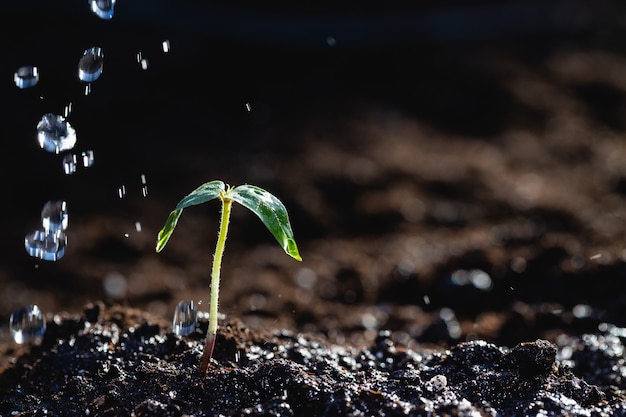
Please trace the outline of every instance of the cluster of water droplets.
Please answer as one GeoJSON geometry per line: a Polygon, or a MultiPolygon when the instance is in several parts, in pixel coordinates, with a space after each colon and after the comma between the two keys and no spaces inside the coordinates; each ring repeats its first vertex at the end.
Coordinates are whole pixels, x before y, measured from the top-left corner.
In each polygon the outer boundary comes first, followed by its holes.
{"type": "Polygon", "coordinates": [[[93,150],[88,150],[80,153],[80,160],[78,154],[72,153],[68,153],[64,155],[62,159],[63,169],[64,173],[68,175],[74,174],[77,170],[77,167],[80,166],[87,168],[91,167],[94,163],[94,154],[93,150]]]}
{"type": "MultiPolygon", "coordinates": [[[[71,102],[61,114],[50,112],[45,113],[37,124],[36,133],[38,144],[44,151],[62,155],[63,172],[67,175],[76,174],[78,167],[89,168],[94,164],[94,151],[90,149],[72,153],[78,141],[76,130],[68,120],[72,111],[71,102]]],[[[64,256],[67,245],[66,229],[68,224],[67,202],[63,201],[48,201],[44,206],[41,213],[41,227],[25,235],[25,249],[30,256],[47,261],[56,261],[64,256]]],[[[18,343],[25,343],[40,340],[45,330],[45,321],[38,307],[34,304],[12,313],[10,320],[10,327],[14,340],[18,343]]],[[[90,95],[92,84],[101,77],[104,66],[104,53],[100,47],[94,46],[85,50],[78,60],[78,79],[84,83],[84,95],[90,95]]],[[[190,334],[195,330],[197,319],[197,309],[191,301],[182,303],[175,313],[175,333],[182,336],[190,334]]],[[[23,65],[14,72],[14,83],[18,89],[29,89],[38,85],[40,77],[39,67],[33,65],[23,65]]],[[[113,17],[116,0],[89,0],[90,9],[99,18],[109,21],[113,17]]],[[[137,55],[137,61],[145,71],[148,67],[147,60],[140,51],[137,55]]],[[[141,193],[145,198],[148,192],[145,175],[141,175],[141,193]]],[[[118,190],[119,199],[126,197],[126,188],[123,184],[118,190]]],[[[169,39],[162,42],[163,52],[168,53],[170,49],[169,39]]],[[[136,230],[141,232],[141,224],[136,221],[136,230]]]]}
{"type": "Polygon", "coordinates": [[[33,231],[26,235],[25,240],[25,248],[28,254],[33,257],[48,261],[56,261],[64,256],[67,243],[67,238],[65,231],[68,225],[68,218],[67,203],[64,201],[48,201],[43,207],[41,213],[41,223],[42,227],[33,231]]]}
{"type": "Polygon", "coordinates": [[[10,332],[15,342],[19,344],[29,343],[38,344],[42,339],[46,329],[46,321],[44,316],[38,306],[33,304],[15,311],[10,315],[10,332]]]}

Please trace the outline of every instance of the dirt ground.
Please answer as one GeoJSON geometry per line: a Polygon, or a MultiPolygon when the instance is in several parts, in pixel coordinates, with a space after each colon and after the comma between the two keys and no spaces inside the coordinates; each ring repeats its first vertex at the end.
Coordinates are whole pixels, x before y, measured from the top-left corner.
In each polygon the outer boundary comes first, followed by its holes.
{"type": "Polygon", "coordinates": [[[245,42],[147,20],[132,23],[122,17],[106,23],[71,13],[51,21],[44,15],[3,14],[2,21],[22,18],[33,31],[17,42],[2,28],[8,63],[1,69],[5,134],[16,143],[0,169],[11,204],[3,204],[4,233],[0,266],[0,327],[1,369],[9,369],[23,349],[12,343],[7,325],[12,311],[34,302],[52,319],[55,314],[81,315],[86,304],[96,302],[139,309],[167,329],[177,302],[189,298],[208,311],[208,284],[220,205],[216,203],[186,209],[165,251],[155,254],[156,235],[181,197],[208,180],[220,179],[232,185],[251,182],[276,194],[288,208],[303,263],[287,257],[255,216],[235,206],[222,271],[220,312],[251,331],[297,334],[359,349],[373,348],[387,330],[393,342],[411,351],[451,348],[462,342],[484,341],[504,350],[541,339],[555,343],[599,332],[599,326],[626,327],[626,138],[626,56],[621,5],[601,1],[578,21],[569,2],[562,2],[568,26],[535,25],[532,31],[448,39],[431,39],[371,46],[341,45],[342,37],[323,36],[315,47],[245,42]],[[79,133],[78,151],[94,149],[95,165],[69,176],[62,173],[60,157],[38,149],[33,128],[44,112],[60,112],[72,102],[71,121],[79,133]],[[44,202],[59,199],[68,201],[68,249],[57,263],[32,259],[24,252],[23,236],[36,226],[44,202]],[[74,67],[83,50],[96,44],[105,50],[105,70],[86,97],[74,67]],[[19,90],[9,83],[15,68],[32,61],[40,62],[41,81],[33,90],[19,90]],[[47,23],[50,48],[35,48],[43,20],[47,23]],[[138,53],[150,61],[145,71],[138,62],[138,53]],[[172,45],[169,53],[160,49],[164,39],[172,45]]]}

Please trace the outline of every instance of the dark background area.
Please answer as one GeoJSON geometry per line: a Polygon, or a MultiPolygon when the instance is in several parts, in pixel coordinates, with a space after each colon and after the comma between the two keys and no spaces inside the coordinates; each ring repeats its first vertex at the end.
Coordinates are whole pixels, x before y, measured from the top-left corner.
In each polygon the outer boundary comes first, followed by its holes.
{"type": "Polygon", "coordinates": [[[27,303],[38,303],[45,312],[77,311],[87,302],[103,299],[140,307],[165,318],[182,297],[205,300],[219,205],[189,209],[163,254],[153,253],[157,232],[179,199],[202,183],[217,178],[234,185],[246,182],[262,186],[280,197],[289,209],[304,262],[298,265],[283,254],[257,219],[236,207],[223,270],[222,312],[243,316],[250,325],[276,325],[321,332],[339,339],[356,331],[390,327],[418,341],[440,342],[482,336],[508,343],[564,330],[578,333],[604,320],[624,322],[623,244],[626,170],[622,169],[626,107],[625,7],[618,1],[420,2],[316,2],[311,7],[284,2],[128,1],[119,1],[110,22],[91,14],[87,1],[35,2],[0,5],[2,134],[6,149],[0,169],[3,185],[0,279],[2,335],[7,340],[9,313],[27,303]],[[44,113],[60,113],[71,102],[73,111],[68,119],[78,132],[77,152],[93,149],[96,164],[67,177],[63,172],[60,155],[48,154],[37,146],[35,128],[44,113]],[[41,207],[47,200],[67,200],[70,213],[67,255],[53,263],[33,259],[24,251],[23,236],[38,225],[41,207]],[[104,50],[104,71],[87,96],[77,76],[77,63],[84,50],[96,45],[104,50]],[[488,291],[453,283],[450,276],[457,270],[484,270],[494,283],[488,291]],[[41,76],[38,86],[21,91],[12,84],[13,72],[22,65],[38,65],[41,76]],[[127,287],[122,297],[113,297],[104,288],[111,276],[121,276],[127,287]],[[450,331],[449,309],[455,314],[462,332],[450,331]],[[146,175],[148,196],[141,196],[141,175],[146,175]],[[149,62],[145,71],[136,60],[139,53],[149,62]],[[124,184],[128,195],[120,200],[116,191],[124,184]],[[166,39],[172,47],[166,54],[161,45],[166,39]]]}

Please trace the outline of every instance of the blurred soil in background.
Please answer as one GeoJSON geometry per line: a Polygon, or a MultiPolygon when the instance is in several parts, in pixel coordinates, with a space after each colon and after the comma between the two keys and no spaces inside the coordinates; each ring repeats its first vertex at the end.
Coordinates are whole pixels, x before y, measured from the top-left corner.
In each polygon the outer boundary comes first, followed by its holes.
{"type": "Polygon", "coordinates": [[[495,6],[485,1],[478,7],[440,6],[459,20],[449,22],[450,38],[431,31],[402,42],[387,41],[367,47],[330,34],[306,40],[307,47],[265,39],[234,39],[201,32],[199,28],[140,13],[121,1],[113,21],[101,21],[87,13],[48,14],[10,10],[0,16],[4,62],[0,70],[3,111],[4,162],[0,168],[4,187],[2,254],[0,261],[0,328],[5,352],[14,352],[7,326],[11,311],[34,302],[46,313],[80,312],[86,303],[100,300],[140,308],[169,321],[179,300],[191,299],[208,311],[208,285],[219,210],[218,202],[186,209],[165,251],[155,254],[156,235],[177,202],[201,183],[219,178],[230,184],[253,183],[277,195],[287,206],[303,259],[299,264],[284,254],[253,213],[235,206],[222,271],[221,312],[262,330],[277,328],[323,334],[335,343],[371,344],[380,329],[390,329],[401,343],[448,345],[477,338],[508,346],[524,341],[593,332],[602,321],[626,327],[625,233],[626,229],[626,57],[623,7],[617,2],[594,2],[595,7],[564,1],[549,10],[562,20],[538,19],[532,28],[506,20],[523,14],[484,15],[501,24],[474,36],[463,16],[495,6]],[[78,132],[77,151],[94,150],[95,165],[69,176],[63,173],[60,156],[41,151],[35,139],[35,126],[45,112],[61,113],[72,102],[70,121],[78,132]],[[69,212],[68,247],[64,258],[52,263],[33,259],[24,251],[23,236],[38,226],[40,209],[47,200],[66,200],[69,212]],[[84,49],[99,45],[105,54],[104,72],[86,97],[75,67],[84,49]],[[42,78],[36,88],[21,91],[11,84],[13,70],[24,64],[38,65],[42,78]],[[8,21],[17,21],[23,29],[17,39],[8,31],[8,21]],[[137,61],[137,53],[149,61],[145,71],[137,61]],[[146,177],[147,195],[142,195],[141,175],[146,177]],[[161,50],[163,40],[170,41],[170,52],[161,50]],[[511,29],[499,37],[497,27],[511,29]]]}

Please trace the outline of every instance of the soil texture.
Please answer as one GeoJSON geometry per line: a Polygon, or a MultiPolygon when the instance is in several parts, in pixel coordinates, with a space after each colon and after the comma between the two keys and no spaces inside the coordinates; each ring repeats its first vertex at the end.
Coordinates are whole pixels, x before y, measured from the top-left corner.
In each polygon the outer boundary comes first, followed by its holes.
{"type": "Polygon", "coordinates": [[[544,340],[521,343],[509,350],[480,340],[460,343],[448,350],[413,350],[395,341],[390,331],[380,331],[371,345],[361,348],[334,345],[309,335],[287,331],[253,332],[237,319],[221,323],[216,350],[207,374],[198,374],[198,354],[204,344],[201,330],[183,339],[165,331],[158,323],[149,321],[144,312],[114,306],[106,309],[98,304],[87,306],[83,316],[55,317],[42,343],[23,356],[0,377],[2,415],[37,416],[43,415],[154,416],[318,416],[531,415],[610,416],[626,414],[626,403],[623,396],[623,357],[625,329],[606,326],[601,333],[575,338],[559,338],[559,346],[544,340]]]}

